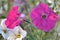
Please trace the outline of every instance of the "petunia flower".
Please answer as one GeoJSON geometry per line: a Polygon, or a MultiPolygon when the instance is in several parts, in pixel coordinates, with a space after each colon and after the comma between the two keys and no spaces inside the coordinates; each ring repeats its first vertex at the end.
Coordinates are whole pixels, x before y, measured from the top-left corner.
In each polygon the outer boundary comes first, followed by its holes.
{"type": "Polygon", "coordinates": [[[1,35],[5,38],[3,39],[12,40],[21,40],[26,37],[27,32],[24,30],[19,26],[15,27],[14,29],[10,29],[6,27],[5,23],[6,19],[3,19],[1,22],[0,30],[0,34],[3,34],[1,35]]]}
{"type": "Polygon", "coordinates": [[[23,19],[26,17],[24,16],[25,14],[18,13],[18,6],[14,6],[8,13],[7,19],[5,23],[7,27],[8,28],[12,29],[23,22],[23,19]]]}
{"type": "Polygon", "coordinates": [[[52,30],[55,26],[55,25],[58,20],[58,16],[48,5],[44,3],[41,3],[38,5],[33,9],[32,10],[30,16],[31,19],[33,24],[35,25],[33,26],[37,26],[35,27],[46,32],[48,32],[52,30]]]}

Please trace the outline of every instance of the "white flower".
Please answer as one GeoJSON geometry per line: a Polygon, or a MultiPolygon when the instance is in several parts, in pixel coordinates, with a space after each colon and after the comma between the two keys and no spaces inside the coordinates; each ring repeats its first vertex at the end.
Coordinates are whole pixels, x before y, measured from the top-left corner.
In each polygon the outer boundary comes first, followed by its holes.
{"type": "Polygon", "coordinates": [[[5,30],[7,29],[5,23],[6,19],[2,19],[1,24],[0,24],[2,29],[5,30]]]}
{"type": "Polygon", "coordinates": [[[10,29],[6,28],[5,21],[7,19],[3,19],[1,22],[0,30],[0,34],[3,34],[1,35],[5,38],[3,39],[12,40],[21,40],[26,37],[27,32],[24,30],[19,26],[15,27],[14,29],[10,29]],[[4,31],[5,29],[6,33],[4,31]]]}
{"type": "Polygon", "coordinates": [[[10,31],[12,31],[13,33],[15,33],[13,34],[14,36],[10,36],[10,38],[9,39],[11,39],[11,38],[13,39],[12,37],[14,37],[14,39],[18,40],[18,39],[21,40],[26,37],[27,32],[20,27],[19,26],[13,29],[13,31],[11,30],[10,31]],[[15,34],[15,35],[14,34],[15,34]]]}

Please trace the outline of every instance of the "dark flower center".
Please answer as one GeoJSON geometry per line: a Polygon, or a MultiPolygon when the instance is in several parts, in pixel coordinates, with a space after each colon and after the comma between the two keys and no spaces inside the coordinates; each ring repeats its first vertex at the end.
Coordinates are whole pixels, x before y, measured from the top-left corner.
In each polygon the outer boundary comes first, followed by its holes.
{"type": "Polygon", "coordinates": [[[46,15],[42,15],[42,18],[45,19],[46,17],[46,15]]]}

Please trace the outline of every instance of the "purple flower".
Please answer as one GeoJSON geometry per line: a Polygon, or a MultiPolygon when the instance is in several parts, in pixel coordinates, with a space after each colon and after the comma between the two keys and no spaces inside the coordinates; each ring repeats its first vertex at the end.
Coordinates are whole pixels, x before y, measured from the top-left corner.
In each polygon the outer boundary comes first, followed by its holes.
{"type": "Polygon", "coordinates": [[[44,3],[41,3],[33,9],[32,10],[30,16],[31,19],[33,24],[39,29],[45,31],[45,32],[49,32],[50,30],[54,28],[55,25],[58,20],[58,15],[54,12],[53,12],[51,8],[50,9],[48,5],[44,3]]]}
{"type": "Polygon", "coordinates": [[[27,3],[26,0],[14,0],[13,6],[23,6],[27,3]]]}

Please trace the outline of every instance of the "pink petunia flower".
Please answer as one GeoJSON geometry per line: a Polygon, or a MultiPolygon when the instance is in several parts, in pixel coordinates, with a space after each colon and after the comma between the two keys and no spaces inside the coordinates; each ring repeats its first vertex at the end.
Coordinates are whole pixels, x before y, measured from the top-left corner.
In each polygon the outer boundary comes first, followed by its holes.
{"type": "Polygon", "coordinates": [[[42,3],[40,4],[33,9],[32,10],[30,16],[30,17],[32,21],[32,22],[37,28],[46,32],[48,32],[53,29],[55,25],[58,20],[58,16],[54,11],[53,12],[51,8],[48,7],[50,6],[46,5],[48,4],[42,3]]]}
{"type": "Polygon", "coordinates": [[[22,23],[23,19],[21,17],[22,14],[20,13],[18,13],[18,6],[14,6],[8,13],[7,20],[6,19],[5,23],[7,27],[8,28],[12,29],[16,27],[17,26],[22,23]]]}

